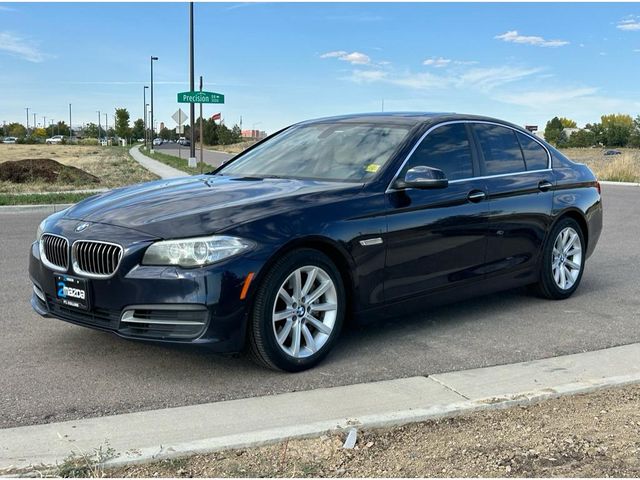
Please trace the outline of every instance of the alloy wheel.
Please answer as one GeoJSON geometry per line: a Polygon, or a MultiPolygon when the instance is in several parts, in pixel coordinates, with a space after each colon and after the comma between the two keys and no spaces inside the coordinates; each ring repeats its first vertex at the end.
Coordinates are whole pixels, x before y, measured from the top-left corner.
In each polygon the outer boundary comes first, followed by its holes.
{"type": "Polygon", "coordinates": [[[557,286],[563,290],[569,290],[575,283],[579,277],[582,266],[582,246],[580,236],[573,227],[566,227],[560,231],[554,243],[552,255],[552,271],[554,280],[557,286]]]}
{"type": "Polygon", "coordinates": [[[319,267],[310,265],[297,268],[288,276],[278,290],[272,312],[272,323],[275,336],[278,345],[286,354],[296,358],[305,358],[319,351],[325,344],[330,337],[337,319],[338,301],[337,289],[333,281],[326,271],[319,267]]]}

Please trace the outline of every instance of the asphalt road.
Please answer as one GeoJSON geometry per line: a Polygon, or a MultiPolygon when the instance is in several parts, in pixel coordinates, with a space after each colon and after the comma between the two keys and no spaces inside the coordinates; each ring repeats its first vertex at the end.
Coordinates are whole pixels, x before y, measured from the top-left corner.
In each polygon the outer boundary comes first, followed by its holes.
{"type": "Polygon", "coordinates": [[[28,248],[42,214],[28,213],[0,213],[1,269],[4,288],[0,289],[2,331],[0,338],[0,428],[132,411],[183,405],[435,373],[536,359],[621,345],[640,341],[640,268],[640,187],[604,186],[605,228],[595,253],[588,262],[581,286],[572,298],[559,302],[538,299],[521,290],[493,295],[425,311],[411,318],[393,318],[383,323],[345,331],[336,349],[322,365],[313,370],[294,375],[268,371],[254,365],[247,357],[228,358],[191,350],[156,346],[124,340],[112,335],[37,316],[32,312],[28,302],[31,290],[26,268],[28,248]]]}
{"type": "MultiPolygon", "coordinates": [[[[169,143],[154,147],[154,150],[185,159],[189,157],[190,147],[182,147],[177,144],[169,143]]],[[[203,152],[203,161],[208,164],[214,167],[218,167],[225,161],[233,157],[233,155],[222,152],[215,151],[204,149],[203,152]]],[[[196,158],[199,162],[200,156],[200,149],[196,145],[196,158]]]]}

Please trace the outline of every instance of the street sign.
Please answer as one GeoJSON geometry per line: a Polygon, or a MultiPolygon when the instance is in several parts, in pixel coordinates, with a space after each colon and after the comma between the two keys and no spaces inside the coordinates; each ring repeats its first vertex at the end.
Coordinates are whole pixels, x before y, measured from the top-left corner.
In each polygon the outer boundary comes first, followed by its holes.
{"type": "Polygon", "coordinates": [[[177,134],[184,134],[184,125],[180,125],[175,128],[176,135],[177,134]]]}
{"type": "Polygon", "coordinates": [[[220,104],[224,104],[224,95],[219,93],[202,91],[192,91],[190,92],[181,92],[177,94],[177,99],[178,103],[201,103],[220,104]]]}
{"type": "Polygon", "coordinates": [[[179,109],[171,116],[178,125],[182,125],[188,118],[188,117],[185,112],[184,112],[180,109],[179,109]]]}

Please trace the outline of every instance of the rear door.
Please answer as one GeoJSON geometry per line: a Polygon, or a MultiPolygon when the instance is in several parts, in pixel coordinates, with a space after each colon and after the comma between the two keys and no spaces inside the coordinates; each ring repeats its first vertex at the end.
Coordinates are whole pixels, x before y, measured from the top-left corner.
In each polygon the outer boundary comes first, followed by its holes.
{"type": "Polygon", "coordinates": [[[398,173],[397,178],[402,178],[410,168],[417,166],[429,166],[443,170],[450,182],[447,188],[426,190],[409,188],[400,190],[389,189],[387,193],[388,211],[388,231],[385,237],[387,248],[385,275],[385,298],[391,302],[419,296],[442,288],[455,286],[480,279],[485,256],[488,206],[485,200],[486,188],[484,180],[475,178],[478,167],[476,154],[469,136],[469,127],[464,123],[458,122],[440,125],[427,134],[417,146],[398,173]]]}
{"type": "Polygon", "coordinates": [[[506,126],[490,123],[473,123],[472,126],[481,159],[482,174],[487,180],[489,216],[487,254],[487,274],[491,276],[512,272],[515,278],[523,279],[534,274],[537,266],[537,262],[550,220],[553,200],[553,185],[554,179],[550,166],[550,158],[546,148],[532,136],[506,126]]]}

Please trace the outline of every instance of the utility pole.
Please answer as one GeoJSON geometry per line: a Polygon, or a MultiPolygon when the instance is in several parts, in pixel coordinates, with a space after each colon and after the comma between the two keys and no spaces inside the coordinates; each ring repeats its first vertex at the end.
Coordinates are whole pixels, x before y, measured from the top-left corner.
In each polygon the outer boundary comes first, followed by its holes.
{"type": "Polygon", "coordinates": [[[100,142],[101,136],[101,112],[99,111],[97,111],[98,115],[98,140],[99,144],[101,144],[101,140],[100,142]]]}
{"type": "Polygon", "coordinates": [[[150,85],[150,92],[151,96],[150,107],[151,108],[150,113],[150,123],[152,131],[150,137],[151,144],[150,153],[154,153],[153,145],[153,141],[155,137],[154,121],[153,108],[154,95],[153,94],[153,62],[159,59],[157,57],[151,56],[150,59],[151,72],[150,85]]]}
{"type": "Polygon", "coordinates": [[[35,130],[37,125],[36,124],[36,113],[33,113],[33,119],[34,119],[33,124],[34,132],[35,130]]]}
{"type": "Polygon", "coordinates": [[[73,104],[69,103],[69,139],[71,139],[72,135],[72,129],[71,125],[72,119],[72,105],[73,104]]]}
{"type": "Polygon", "coordinates": [[[47,128],[46,120],[46,116],[43,116],[43,128],[45,129],[45,133],[47,128]]]}
{"type": "Polygon", "coordinates": [[[144,121],[144,147],[146,150],[147,146],[147,123],[146,100],[146,91],[149,87],[145,85],[143,88],[143,99],[144,121]]]}
{"type": "Polygon", "coordinates": [[[27,131],[27,135],[29,135],[29,107],[26,107],[26,111],[27,123],[26,127],[27,131]]]}
{"type": "MultiPolygon", "coordinates": [[[[200,121],[199,119],[200,127],[199,131],[200,143],[200,173],[203,174],[203,105],[204,104],[200,103],[200,121]]],[[[200,76],[200,92],[202,92],[203,86],[203,78],[204,77],[200,76]]]]}
{"type": "Polygon", "coordinates": [[[108,132],[108,115],[109,114],[105,113],[105,134],[107,146],[108,146],[109,139],[108,132]]]}
{"type": "MultiPolygon", "coordinates": [[[[195,87],[194,76],[194,30],[193,13],[194,3],[190,2],[190,54],[190,91],[194,91],[195,87]]],[[[190,102],[190,131],[191,135],[190,150],[189,165],[195,166],[196,161],[195,154],[195,139],[194,130],[195,104],[190,102]]]]}

